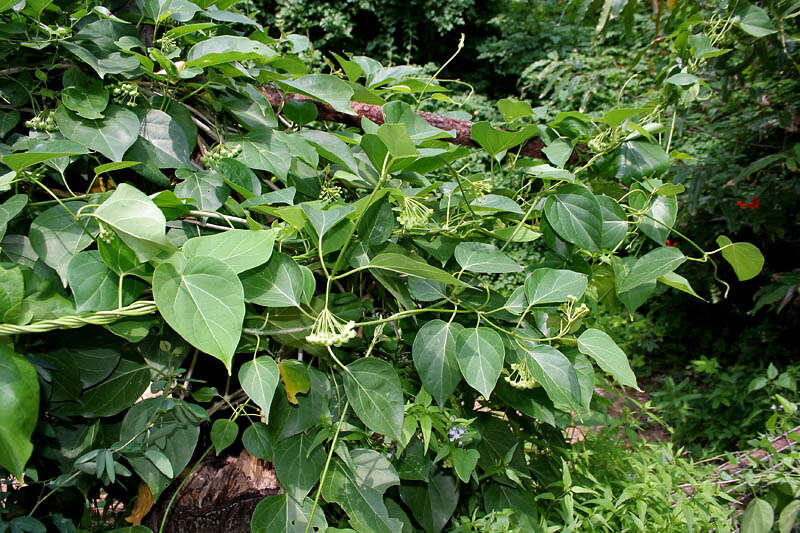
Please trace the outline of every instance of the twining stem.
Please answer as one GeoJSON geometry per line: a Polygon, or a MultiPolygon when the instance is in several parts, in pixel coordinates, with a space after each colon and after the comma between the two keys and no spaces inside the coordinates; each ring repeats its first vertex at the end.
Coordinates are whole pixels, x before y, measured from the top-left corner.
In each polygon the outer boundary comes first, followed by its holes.
{"type": "Polygon", "coordinates": [[[309,533],[313,522],[313,518],[317,507],[323,485],[326,479],[329,466],[343,423],[345,415],[349,407],[349,398],[345,404],[340,416],[333,439],[331,443],[330,447],[315,496],[314,502],[309,517],[305,533],[309,533]]]}
{"type": "MultiPolygon", "coordinates": [[[[390,162],[390,154],[388,151],[383,162],[379,179],[375,187],[369,197],[364,208],[354,223],[352,228],[339,253],[336,261],[330,272],[329,279],[338,271],[341,262],[346,255],[347,249],[359,223],[379,192],[388,175],[388,166],[390,162]]],[[[320,257],[322,253],[321,248],[321,237],[320,240],[320,257]]],[[[321,256],[319,261],[323,262],[321,256]]]]}

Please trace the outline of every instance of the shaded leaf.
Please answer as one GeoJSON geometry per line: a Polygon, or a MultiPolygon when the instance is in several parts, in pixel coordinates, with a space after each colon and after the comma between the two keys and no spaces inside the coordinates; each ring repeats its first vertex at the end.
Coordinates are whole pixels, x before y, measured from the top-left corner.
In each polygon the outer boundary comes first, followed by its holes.
{"type": "Polygon", "coordinates": [[[626,355],[607,334],[594,328],[589,328],[578,337],[578,348],[580,352],[593,358],[601,368],[612,375],[622,385],[638,388],[636,378],[631,369],[626,355]]]}
{"type": "Polygon", "coordinates": [[[503,342],[499,334],[492,329],[481,327],[461,330],[456,337],[456,355],[458,364],[462,374],[469,385],[488,399],[497,382],[503,366],[505,351],[503,342]]]}
{"type": "Polygon", "coordinates": [[[422,326],[415,337],[412,347],[412,355],[415,365],[423,384],[440,406],[444,406],[446,401],[455,390],[461,379],[461,374],[456,355],[456,337],[464,327],[457,323],[448,323],[438,319],[428,321],[422,326]]]}
{"type": "Polygon", "coordinates": [[[192,345],[222,361],[230,373],[231,361],[239,341],[244,313],[244,300],[242,286],[234,271],[219,259],[201,256],[188,259],[177,267],[171,263],[161,263],[153,273],[153,294],[159,311],[170,326],[192,345]]]}
{"type": "Polygon", "coordinates": [[[345,375],[345,391],[356,414],[368,428],[399,442],[401,438],[401,431],[403,423],[403,398],[400,381],[394,368],[388,362],[371,357],[356,360],[347,366],[348,371],[345,375]]]}

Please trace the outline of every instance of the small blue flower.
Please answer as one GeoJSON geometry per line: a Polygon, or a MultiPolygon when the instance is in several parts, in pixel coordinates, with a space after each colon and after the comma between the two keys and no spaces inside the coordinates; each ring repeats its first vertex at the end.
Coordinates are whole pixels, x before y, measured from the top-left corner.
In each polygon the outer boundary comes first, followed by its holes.
{"type": "Polygon", "coordinates": [[[449,429],[448,433],[450,442],[459,441],[459,445],[461,440],[467,431],[463,428],[458,426],[454,426],[449,429]]]}

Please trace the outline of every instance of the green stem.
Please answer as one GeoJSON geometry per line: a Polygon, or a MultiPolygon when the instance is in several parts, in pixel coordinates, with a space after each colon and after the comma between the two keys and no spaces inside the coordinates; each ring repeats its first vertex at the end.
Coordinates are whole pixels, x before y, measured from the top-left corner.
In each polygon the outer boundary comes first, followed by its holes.
{"type": "MultiPolygon", "coordinates": [[[[388,151],[384,159],[380,175],[378,182],[370,195],[365,207],[354,223],[346,240],[339,253],[336,261],[330,272],[330,275],[325,275],[330,278],[336,274],[342,261],[346,255],[347,249],[359,223],[379,192],[388,175],[388,167],[390,159],[390,154],[388,151]]],[[[321,250],[321,237],[320,240],[320,260],[322,263],[321,250]]],[[[323,267],[324,270],[324,262],[323,267]]]]}
{"type": "Polygon", "coordinates": [[[347,400],[340,416],[334,436],[327,457],[315,496],[314,502],[309,517],[305,533],[309,533],[313,522],[313,518],[317,507],[323,485],[325,481],[334,449],[338,439],[339,434],[343,425],[344,418],[349,406],[349,400],[347,400]]]}
{"type": "Polygon", "coordinates": [[[186,476],[182,480],[171,497],[165,509],[159,529],[159,533],[163,533],[166,525],[166,520],[175,499],[182,489],[184,485],[190,477],[197,469],[205,457],[212,449],[214,445],[210,445],[204,452],[186,476]]]}
{"type": "Polygon", "coordinates": [[[465,36],[462,32],[459,43],[455,52],[436,72],[428,81],[421,92],[418,99],[415,111],[418,111],[421,104],[425,93],[428,88],[438,76],[455,58],[460,52],[463,48],[465,43],[465,36]]]}

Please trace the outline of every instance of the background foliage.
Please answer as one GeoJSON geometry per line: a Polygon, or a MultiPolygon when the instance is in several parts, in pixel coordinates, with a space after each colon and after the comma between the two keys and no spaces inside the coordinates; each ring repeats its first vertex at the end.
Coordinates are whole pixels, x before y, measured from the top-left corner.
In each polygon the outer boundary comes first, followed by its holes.
{"type": "Polygon", "coordinates": [[[790,531],[797,513],[796,456],[758,467],[728,493],[708,463],[696,464],[676,447],[639,441],[653,419],[667,422],[678,445],[724,451],[796,425],[796,366],[790,365],[796,303],[797,98],[797,2],[760,3],[620,2],[286,2],[242,4],[147,0],[118,6],[28,2],[0,4],[2,52],[13,64],[0,75],[2,158],[2,324],[0,465],[10,473],[0,528],[19,531],[114,529],[144,490],[157,500],[181,473],[209,454],[247,452],[272,463],[286,493],[264,499],[253,514],[253,531],[456,531],[701,530],[790,531]],[[260,85],[312,97],[348,113],[350,99],[383,105],[384,126],[362,120],[360,129],[319,122],[313,105],[286,101],[275,114],[260,85]],[[441,141],[450,135],[416,119],[415,108],[480,119],[471,133],[480,153],[441,141]],[[612,404],[606,391],[639,385],[621,345],[632,358],[633,368],[659,389],[636,416],[612,404]],[[470,82],[482,95],[432,75],[456,49],[460,31],[467,41],[444,75],[470,82]],[[546,142],[544,160],[519,158],[513,147],[536,135],[546,142]],[[578,424],[607,426],[574,446],[565,444],[565,429],[578,424]],[[740,521],[728,503],[756,493],[740,521]]]}

